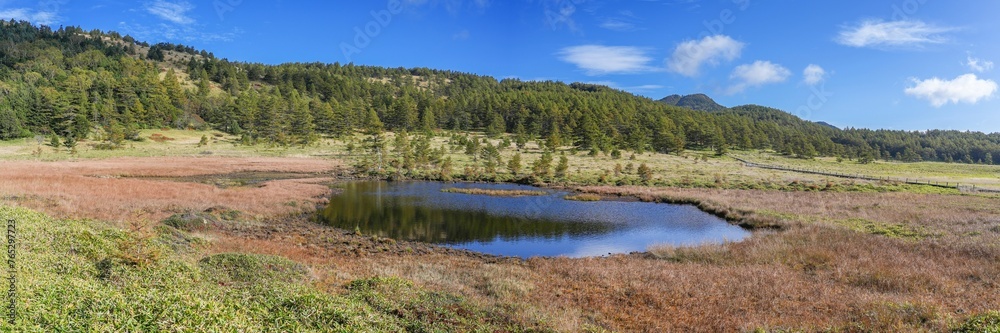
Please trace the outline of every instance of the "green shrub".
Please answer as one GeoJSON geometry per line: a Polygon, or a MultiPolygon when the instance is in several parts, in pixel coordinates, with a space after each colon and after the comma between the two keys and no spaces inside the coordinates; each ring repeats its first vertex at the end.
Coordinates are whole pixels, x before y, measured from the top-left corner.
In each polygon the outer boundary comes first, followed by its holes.
{"type": "Polygon", "coordinates": [[[1000,312],[996,311],[992,311],[984,314],[971,317],[960,326],[954,330],[954,332],[967,333],[1000,333],[1000,312]]]}
{"type": "Polygon", "coordinates": [[[302,265],[283,257],[253,254],[233,253],[223,253],[202,258],[198,263],[205,274],[219,283],[226,284],[257,283],[261,281],[279,281],[288,283],[303,282],[309,274],[308,268],[302,265]]]}

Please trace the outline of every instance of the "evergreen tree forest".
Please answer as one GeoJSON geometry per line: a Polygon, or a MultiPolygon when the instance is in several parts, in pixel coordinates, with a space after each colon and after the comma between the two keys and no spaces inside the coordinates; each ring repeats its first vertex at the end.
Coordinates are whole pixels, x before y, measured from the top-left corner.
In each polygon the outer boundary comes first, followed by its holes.
{"type": "Polygon", "coordinates": [[[720,153],[733,149],[770,149],[794,157],[837,156],[860,160],[939,161],[965,163],[1000,164],[1000,134],[941,130],[917,131],[838,129],[800,119],[788,113],[763,106],[749,105],[708,112],[677,107],[604,86],[578,83],[519,81],[444,70],[371,67],[350,64],[296,63],[277,65],[231,61],[188,46],[163,43],[151,45],[114,32],[88,31],[73,26],[56,29],[13,20],[0,23],[0,140],[42,136],[63,142],[75,142],[82,139],[97,141],[111,150],[122,145],[125,140],[139,140],[138,130],[148,128],[212,128],[240,137],[243,144],[308,145],[322,138],[383,131],[431,132],[436,130],[481,131],[492,137],[510,133],[519,144],[536,139],[550,147],[575,146],[583,150],[609,152],[620,149],[642,152],[678,153],[686,149],[710,149],[720,153]]]}

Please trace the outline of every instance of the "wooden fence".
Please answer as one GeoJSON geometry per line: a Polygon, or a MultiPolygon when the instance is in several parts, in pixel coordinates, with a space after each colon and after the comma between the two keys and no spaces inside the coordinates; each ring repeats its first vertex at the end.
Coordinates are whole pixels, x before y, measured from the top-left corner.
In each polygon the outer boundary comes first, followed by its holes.
{"type": "Polygon", "coordinates": [[[745,166],[750,167],[799,173],[819,175],[843,178],[873,181],[881,181],[903,183],[907,184],[922,185],[957,189],[962,192],[991,193],[996,193],[1000,194],[1000,189],[992,189],[979,187],[973,184],[963,184],[955,182],[943,182],[917,179],[912,178],[879,177],[860,174],[840,173],[816,170],[804,169],[762,164],[748,161],[737,157],[731,156],[738,161],[742,162],[745,166]]]}

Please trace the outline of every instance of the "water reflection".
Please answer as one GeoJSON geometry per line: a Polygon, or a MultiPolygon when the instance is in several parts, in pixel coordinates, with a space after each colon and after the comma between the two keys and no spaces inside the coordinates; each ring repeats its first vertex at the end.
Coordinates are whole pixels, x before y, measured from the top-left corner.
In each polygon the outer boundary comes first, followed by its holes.
{"type": "Polygon", "coordinates": [[[440,192],[445,187],[473,187],[493,189],[536,189],[528,186],[505,184],[449,184],[434,182],[389,182],[372,181],[346,183],[342,194],[333,197],[322,213],[329,225],[349,230],[357,228],[364,233],[393,238],[442,244],[487,253],[522,257],[563,255],[577,257],[641,251],[654,244],[672,244],[677,245],[740,240],[747,236],[748,232],[690,206],[615,201],[579,202],[561,199],[565,193],[553,191],[543,196],[517,197],[499,197],[440,192]]]}

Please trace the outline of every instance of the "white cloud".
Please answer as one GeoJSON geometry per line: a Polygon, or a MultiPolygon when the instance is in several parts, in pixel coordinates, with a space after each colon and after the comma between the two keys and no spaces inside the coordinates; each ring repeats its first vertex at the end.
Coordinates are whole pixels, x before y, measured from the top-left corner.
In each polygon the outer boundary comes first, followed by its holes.
{"type": "Polygon", "coordinates": [[[639,27],[638,23],[644,21],[629,10],[621,10],[614,16],[605,17],[599,26],[605,29],[614,31],[625,32],[641,30],[646,30],[639,27]]]}
{"type": "Polygon", "coordinates": [[[940,107],[950,102],[955,104],[962,103],[975,104],[984,99],[992,98],[998,87],[997,83],[992,80],[980,79],[974,74],[964,74],[952,80],[943,80],[935,77],[930,79],[923,80],[913,79],[914,86],[905,89],[905,94],[927,100],[935,107],[940,107]]]}
{"type": "Polygon", "coordinates": [[[894,47],[921,46],[925,44],[936,44],[945,42],[946,38],[942,34],[957,29],[948,27],[941,27],[914,20],[906,20],[894,21],[868,20],[854,26],[843,27],[835,41],[843,45],[857,47],[873,47],[877,48],[894,47]]]}
{"type": "Polygon", "coordinates": [[[677,46],[671,58],[667,60],[667,66],[670,71],[686,76],[692,77],[698,75],[702,66],[706,64],[711,65],[716,65],[722,61],[731,61],[737,59],[740,55],[745,44],[724,35],[705,36],[702,40],[696,40],[686,41],[677,46]]]}
{"type": "Polygon", "coordinates": [[[0,19],[10,19],[28,21],[35,24],[46,25],[52,25],[58,22],[59,19],[57,13],[52,11],[36,11],[26,8],[16,8],[14,9],[10,9],[0,10],[0,19]]]}
{"type": "Polygon", "coordinates": [[[636,27],[634,24],[617,19],[609,19],[601,23],[600,27],[605,29],[624,32],[627,31],[632,31],[636,29],[636,27]]]}
{"type": "Polygon", "coordinates": [[[166,0],[156,0],[155,2],[149,3],[145,6],[146,11],[163,19],[177,24],[186,25],[195,23],[195,20],[187,15],[188,12],[195,8],[193,5],[186,1],[171,2],[166,0]]]}
{"type": "Polygon", "coordinates": [[[740,65],[735,68],[729,78],[737,82],[727,90],[731,94],[741,92],[748,88],[770,84],[784,82],[792,74],[789,70],[783,66],[766,61],[758,61],[751,64],[740,65]]]}
{"type": "Polygon", "coordinates": [[[647,65],[652,60],[642,48],[623,46],[582,45],[562,49],[559,54],[561,60],[575,65],[579,68],[585,70],[587,75],[594,75],[631,73],[654,70],[647,65]]]}
{"type": "Polygon", "coordinates": [[[805,68],[803,72],[804,82],[808,85],[815,85],[825,80],[826,72],[820,65],[810,64],[805,68]]]}
{"type": "Polygon", "coordinates": [[[968,56],[966,64],[971,70],[982,73],[987,72],[993,69],[994,63],[991,61],[984,60],[968,56]]]}

